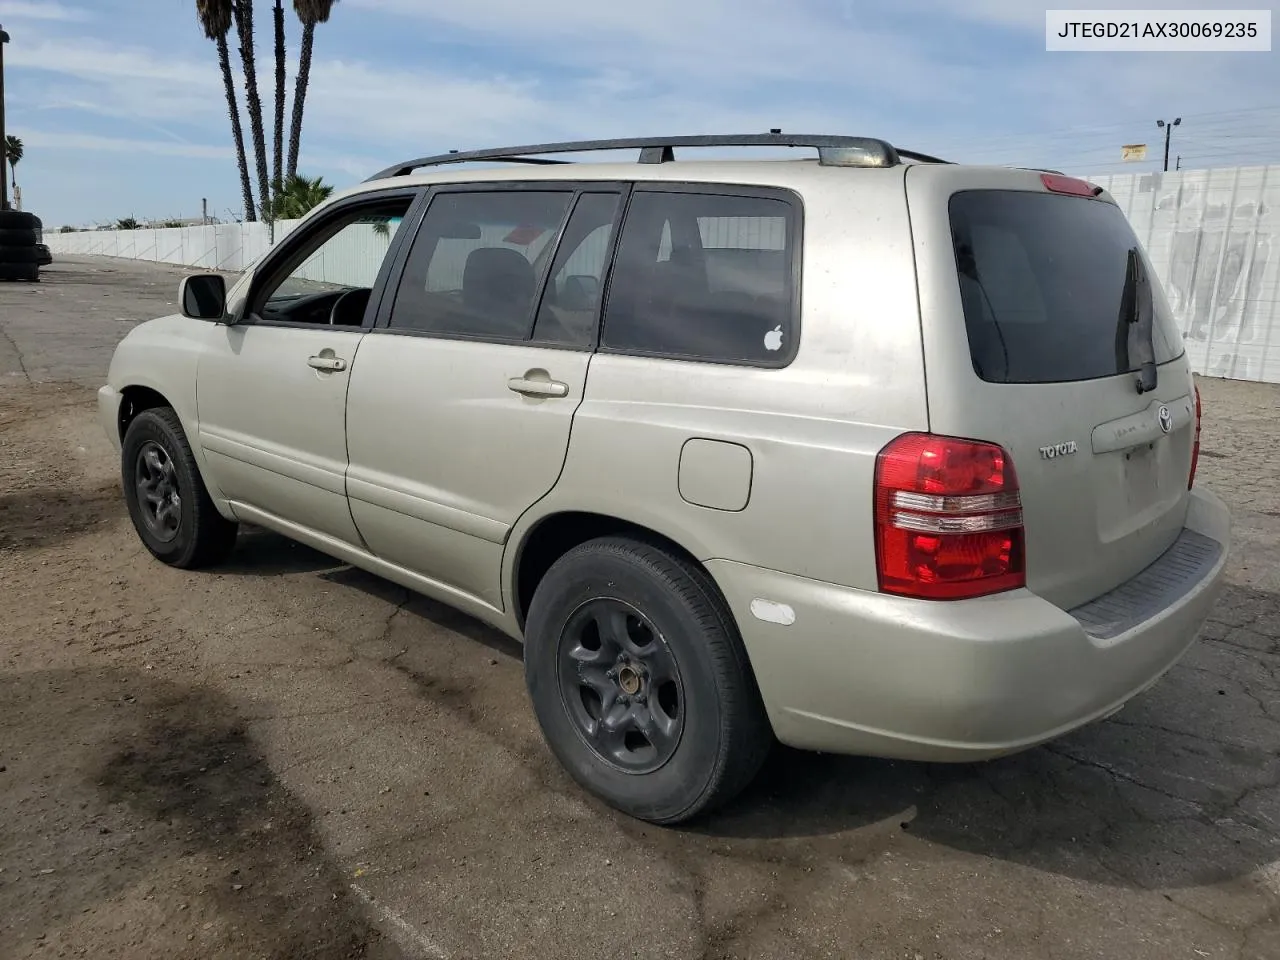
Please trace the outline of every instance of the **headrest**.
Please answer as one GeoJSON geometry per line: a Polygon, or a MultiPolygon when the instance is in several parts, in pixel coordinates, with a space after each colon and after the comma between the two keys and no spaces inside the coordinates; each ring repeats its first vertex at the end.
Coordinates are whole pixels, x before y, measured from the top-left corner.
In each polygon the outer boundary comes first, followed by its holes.
{"type": "Polygon", "coordinates": [[[598,290],[598,281],[593,277],[587,276],[571,275],[564,282],[558,304],[562,309],[572,311],[588,311],[594,309],[598,290]]]}
{"type": "Polygon", "coordinates": [[[523,254],[509,248],[479,248],[469,254],[464,268],[463,283],[464,300],[469,302],[478,299],[488,302],[503,301],[527,303],[534,293],[535,279],[533,268],[523,254]]]}

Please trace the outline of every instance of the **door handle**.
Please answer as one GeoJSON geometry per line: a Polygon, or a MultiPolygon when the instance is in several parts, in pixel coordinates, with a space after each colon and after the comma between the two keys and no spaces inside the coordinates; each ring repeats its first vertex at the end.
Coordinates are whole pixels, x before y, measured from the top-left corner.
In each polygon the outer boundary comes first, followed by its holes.
{"type": "Polygon", "coordinates": [[[548,397],[561,398],[567,396],[569,389],[567,383],[545,379],[534,379],[526,377],[508,379],[508,388],[514,392],[533,397],[548,397]]]}
{"type": "Polygon", "coordinates": [[[313,368],[324,371],[341,371],[346,369],[346,361],[341,358],[330,356],[312,356],[308,358],[308,365],[313,368]]]}

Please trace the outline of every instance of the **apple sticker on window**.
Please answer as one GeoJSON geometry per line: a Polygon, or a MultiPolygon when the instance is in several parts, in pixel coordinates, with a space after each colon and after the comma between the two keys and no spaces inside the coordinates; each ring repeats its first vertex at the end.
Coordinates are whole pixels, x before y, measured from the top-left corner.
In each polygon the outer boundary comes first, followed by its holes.
{"type": "Polygon", "coordinates": [[[781,349],[783,344],[783,336],[781,324],[765,334],[764,341],[764,345],[767,350],[775,352],[781,349]]]}

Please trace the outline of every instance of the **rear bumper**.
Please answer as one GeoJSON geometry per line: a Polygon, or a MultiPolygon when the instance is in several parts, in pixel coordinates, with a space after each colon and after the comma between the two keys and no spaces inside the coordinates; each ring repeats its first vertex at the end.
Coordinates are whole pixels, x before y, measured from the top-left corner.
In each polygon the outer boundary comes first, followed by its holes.
{"type": "Polygon", "coordinates": [[[1208,615],[1220,589],[1230,546],[1230,518],[1224,503],[1210,492],[1194,491],[1182,540],[1151,568],[1111,594],[1077,611],[1067,612],[1025,590],[955,603],[919,601],[851,589],[725,561],[708,564],[733,609],[778,739],[797,748],[932,761],[978,760],[1011,753],[1056,737],[1109,714],[1159,679],[1187,650],[1208,615]],[[751,612],[757,598],[786,606],[790,616],[773,606],[764,621],[751,612]]]}

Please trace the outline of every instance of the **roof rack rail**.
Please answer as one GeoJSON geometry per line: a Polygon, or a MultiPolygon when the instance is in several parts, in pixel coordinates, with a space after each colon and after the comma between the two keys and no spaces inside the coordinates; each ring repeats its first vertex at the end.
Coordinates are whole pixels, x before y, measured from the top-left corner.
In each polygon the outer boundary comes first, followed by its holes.
{"type": "Polygon", "coordinates": [[[898,149],[899,157],[921,163],[951,164],[954,162],[935,157],[930,155],[908,150],[898,149]]]}
{"type": "Polygon", "coordinates": [[[898,165],[903,158],[918,162],[939,163],[947,162],[924,154],[898,150],[886,141],[873,138],[830,135],[806,135],[784,134],[775,129],[768,133],[636,138],[559,142],[469,151],[457,151],[405,161],[375,174],[369,181],[407,175],[420,168],[475,161],[494,161],[539,164],[572,162],[544,158],[540,155],[559,153],[582,153],[639,148],[639,163],[673,162],[675,147],[779,146],[816,148],[820,164],[834,166],[885,167],[898,165]]]}

